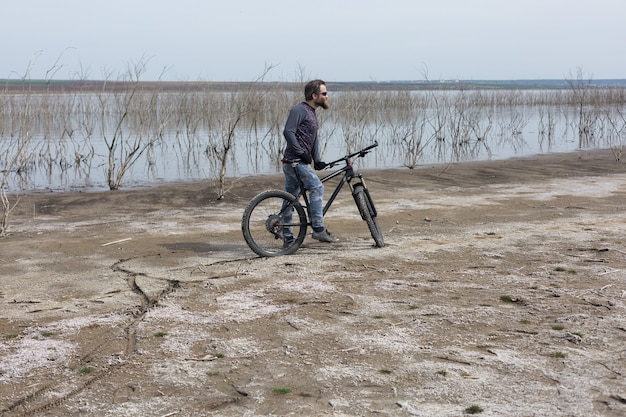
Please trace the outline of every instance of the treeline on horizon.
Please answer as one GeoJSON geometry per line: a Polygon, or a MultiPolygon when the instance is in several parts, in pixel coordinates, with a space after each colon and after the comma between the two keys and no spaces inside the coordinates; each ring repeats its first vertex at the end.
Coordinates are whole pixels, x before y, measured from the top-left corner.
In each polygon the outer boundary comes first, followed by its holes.
{"type": "MultiPolygon", "coordinates": [[[[298,82],[272,82],[266,81],[244,82],[210,81],[146,81],[92,80],[25,80],[5,79],[0,81],[0,91],[15,92],[74,92],[107,91],[111,92],[127,90],[129,85],[145,90],[180,92],[204,91],[208,90],[229,92],[258,89],[266,91],[276,89],[299,91],[304,83],[298,82]]],[[[538,80],[480,80],[396,81],[365,81],[339,82],[327,81],[330,90],[339,92],[344,91],[374,90],[378,91],[393,90],[447,90],[470,89],[561,89],[571,87],[572,80],[560,79],[542,79],[538,80]]],[[[626,87],[626,79],[603,79],[595,80],[591,79],[585,82],[587,87],[600,88],[626,87]]]]}

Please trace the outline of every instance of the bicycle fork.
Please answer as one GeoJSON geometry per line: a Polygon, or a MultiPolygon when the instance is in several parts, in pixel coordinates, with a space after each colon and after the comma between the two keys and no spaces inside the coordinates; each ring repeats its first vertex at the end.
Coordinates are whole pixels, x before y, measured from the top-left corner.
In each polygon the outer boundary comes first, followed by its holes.
{"type": "MultiPolygon", "coordinates": [[[[352,195],[358,208],[356,187],[359,184],[365,195],[367,201],[368,209],[370,210],[370,214],[372,218],[377,218],[377,211],[375,207],[374,203],[364,179],[362,174],[358,173],[356,176],[358,179],[358,183],[353,185],[351,181],[349,181],[349,185],[351,190],[352,195]]],[[[366,220],[365,213],[360,213],[363,220],[366,220]]]]}

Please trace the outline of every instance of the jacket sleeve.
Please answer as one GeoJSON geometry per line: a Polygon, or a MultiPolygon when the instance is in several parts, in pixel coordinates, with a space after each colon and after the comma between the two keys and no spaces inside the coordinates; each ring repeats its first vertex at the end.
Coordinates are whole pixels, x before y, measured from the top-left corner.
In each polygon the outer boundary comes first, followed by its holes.
{"type": "Polygon", "coordinates": [[[291,109],[286,122],[283,133],[287,143],[287,148],[292,150],[297,156],[306,152],[300,145],[296,137],[296,131],[298,127],[302,121],[306,116],[306,111],[300,106],[296,106],[291,109]]]}

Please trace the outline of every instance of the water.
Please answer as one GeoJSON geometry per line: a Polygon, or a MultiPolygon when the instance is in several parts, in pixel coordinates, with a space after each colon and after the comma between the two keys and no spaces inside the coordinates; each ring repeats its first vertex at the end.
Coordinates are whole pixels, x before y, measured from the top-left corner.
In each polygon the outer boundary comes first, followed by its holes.
{"type": "MultiPolygon", "coordinates": [[[[586,119],[581,123],[580,108],[573,106],[510,104],[504,106],[460,104],[459,92],[446,92],[435,101],[423,97],[418,99],[426,107],[384,108],[373,102],[364,113],[347,111],[351,104],[336,93],[333,108],[325,112],[320,111],[321,127],[319,134],[324,160],[329,162],[377,141],[380,147],[359,161],[359,169],[411,168],[427,164],[444,164],[454,162],[496,160],[546,153],[621,146],[624,135],[624,119],[604,108],[586,109],[586,119]]],[[[84,118],[80,124],[73,119],[79,116],[69,116],[64,123],[56,122],[56,132],[43,126],[42,116],[29,131],[27,141],[5,127],[0,137],[1,165],[9,191],[28,190],[107,190],[108,152],[106,138],[110,144],[115,129],[112,124],[94,122],[89,128],[84,118]],[[21,155],[23,163],[10,165],[17,154],[21,155]]],[[[137,134],[137,120],[132,120],[126,127],[115,155],[117,170],[124,155],[138,141],[142,147],[151,142],[122,177],[121,188],[137,188],[165,182],[212,180],[217,179],[220,165],[210,148],[223,146],[225,123],[221,120],[220,125],[200,123],[193,129],[181,129],[181,122],[137,134]]],[[[233,146],[227,160],[225,175],[229,178],[280,173],[280,152],[284,144],[280,131],[288,110],[287,105],[272,123],[254,121],[254,125],[241,123],[235,130],[233,146]]],[[[84,99],[83,109],[97,104],[93,97],[84,99]]]]}

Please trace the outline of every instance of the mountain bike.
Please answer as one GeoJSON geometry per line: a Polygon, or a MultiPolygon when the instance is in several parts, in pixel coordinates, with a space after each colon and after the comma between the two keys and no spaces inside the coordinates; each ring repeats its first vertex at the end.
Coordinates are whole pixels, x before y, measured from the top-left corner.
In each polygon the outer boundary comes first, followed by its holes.
{"type": "MultiPolygon", "coordinates": [[[[311,226],[310,219],[309,199],[301,179],[295,169],[301,192],[296,196],[282,190],[269,190],[261,193],[254,197],[244,210],[242,221],[242,230],[244,238],[249,247],[258,255],[262,257],[268,257],[293,254],[302,244],[307,234],[307,227],[311,226]]],[[[336,177],[341,177],[338,184],[324,206],[323,213],[325,215],[344,185],[348,184],[361,217],[366,222],[376,247],[384,247],[384,239],[377,220],[377,211],[362,174],[354,171],[353,164],[354,158],[363,158],[374,148],[379,145],[376,141],[374,144],[329,163],[325,169],[331,169],[339,164],[343,166],[320,179],[322,184],[336,177]]],[[[290,163],[294,168],[300,163],[299,159],[284,163],[290,163]]]]}

